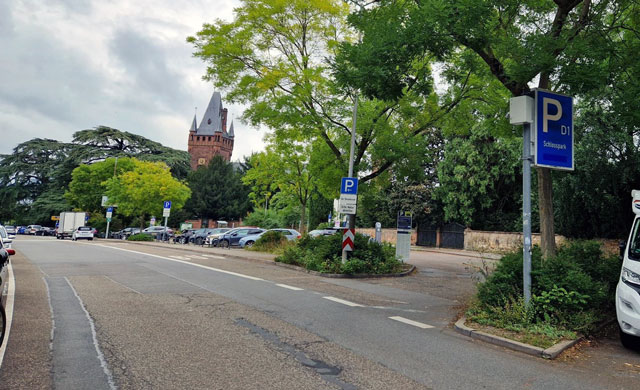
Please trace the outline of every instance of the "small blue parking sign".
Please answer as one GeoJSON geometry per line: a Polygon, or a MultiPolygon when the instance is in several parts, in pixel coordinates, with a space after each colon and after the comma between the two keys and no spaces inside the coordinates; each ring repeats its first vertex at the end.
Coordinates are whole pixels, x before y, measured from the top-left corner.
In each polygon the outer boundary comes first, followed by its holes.
{"type": "Polygon", "coordinates": [[[342,194],[346,194],[357,195],[358,184],[358,180],[357,178],[347,177],[343,177],[341,183],[341,189],[340,193],[342,194]]]}
{"type": "Polygon", "coordinates": [[[573,98],[543,90],[535,90],[535,107],[533,133],[535,147],[534,162],[536,166],[567,170],[574,170],[574,142],[573,119],[573,98]]]}
{"type": "Polygon", "coordinates": [[[166,209],[170,209],[171,207],[171,201],[164,201],[164,207],[162,208],[166,209]]]}
{"type": "Polygon", "coordinates": [[[113,211],[113,207],[108,207],[107,210],[108,213],[112,213],[113,211]]]}

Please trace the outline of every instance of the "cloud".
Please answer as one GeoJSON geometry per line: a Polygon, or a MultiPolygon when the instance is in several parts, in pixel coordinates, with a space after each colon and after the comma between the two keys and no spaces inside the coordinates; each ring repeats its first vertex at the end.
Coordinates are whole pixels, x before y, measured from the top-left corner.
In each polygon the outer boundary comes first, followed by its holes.
{"type": "MultiPolygon", "coordinates": [[[[201,80],[207,66],[192,56],[193,49],[184,39],[196,33],[204,23],[212,22],[217,18],[231,19],[232,8],[238,5],[239,0],[230,0],[212,7],[208,0],[193,0],[187,3],[170,0],[58,0],[53,2],[45,0],[0,0],[0,49],[3,58],[0,64],[0,130],[3,142],[0,146],[0,154],[8,153],[20,143],[35,137],[46,137],[68,142],[75,131],[104,125],[136,133],[174,148],[186,150],[188,131],[196,105],[202,113],[213,92],[212,85],[201,80]]],[[[235,119],[236,140],[233,160],[263,149],[263,132],[250,128],[238,120],[245,107],[226,104],[235,119]]]]}

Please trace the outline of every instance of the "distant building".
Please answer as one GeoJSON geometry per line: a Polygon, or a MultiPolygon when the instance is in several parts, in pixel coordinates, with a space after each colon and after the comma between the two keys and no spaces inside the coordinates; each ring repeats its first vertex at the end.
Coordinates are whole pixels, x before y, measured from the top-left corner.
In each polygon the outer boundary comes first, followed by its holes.
{"type": "Polygon", "coordinates": [[[233,123],[232,121],[227,132],[227,118],[228,110],[223,107],[220,92],[214,92],[202,119],[198,127],[195,114],[193,120],[189,133],[188,144],[188,151],[191,157],[191,169],[196,170],[200,166],[204,166],[208,165],[212,158],[217,155],[222,156],[226,161],[230,161],[233,150],[234,142],[234,131],[233,123]]]}

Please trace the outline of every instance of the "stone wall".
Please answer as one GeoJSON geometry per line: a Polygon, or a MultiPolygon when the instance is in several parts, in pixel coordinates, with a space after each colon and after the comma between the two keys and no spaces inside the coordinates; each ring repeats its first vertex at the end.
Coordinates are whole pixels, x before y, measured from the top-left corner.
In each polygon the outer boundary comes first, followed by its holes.
{"type": "MultiPolygon", "coordinates": [[[[521,248],[523,242],[522,233],[514,232],[475,231],[470,229],[465,229],[464,248],[466,250],[491,253],[504,253],[521,248]]],[[[596,239],[603,244],[603,249],[606,253],[617,254],[619,250],[618,247],[618,240],[600,239],[596,239]]],[[[565,237],[560,235],[556,235],[556,245],[560,246],[569,240],[565,237]]],[[[540,234],[534,233],[532,236],[532,245],[540,245],[540,234]]]]}
{"type": "MultiPolygon", "coordinates": [[[[390,243],[394,245],[396,244],[397,230],[395,229],[382,229],[382,242],[390,243]]],[[[356,232],[362,234],[368,235],[375,238],[375,228],[356,228],[356,232]]],[[[411,245],[416,245],[417,239],[417,231],[412,229],[411,238],[411,245]]]]}

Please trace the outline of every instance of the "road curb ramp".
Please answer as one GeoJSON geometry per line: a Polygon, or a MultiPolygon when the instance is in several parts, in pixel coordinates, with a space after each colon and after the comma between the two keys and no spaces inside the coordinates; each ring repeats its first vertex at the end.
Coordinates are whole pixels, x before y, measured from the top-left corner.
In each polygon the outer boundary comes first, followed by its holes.
{"type": "Polygon", "coordinates": [[[457,332],[466,336],[506,348],[546,359],[554,359],[562,353],[584,339],[584,336],[573,340],[568,340],[562,341],[550,347],[545,349],[502,337],[477,330],[469,327],[465,325],[466,320],[466,316],[463,316],[455,323],[454,328],[457,332]]]}

